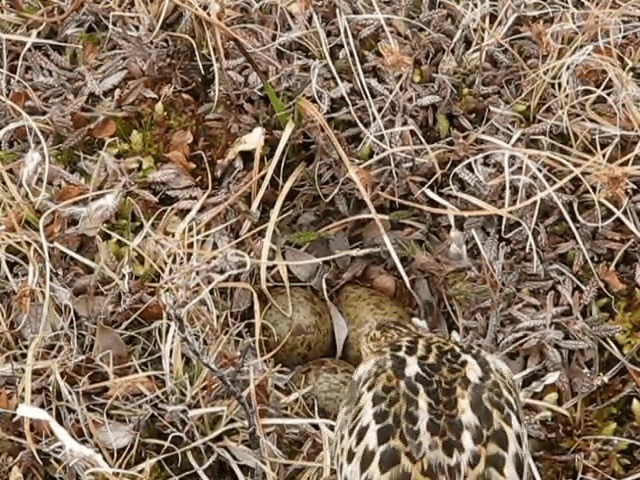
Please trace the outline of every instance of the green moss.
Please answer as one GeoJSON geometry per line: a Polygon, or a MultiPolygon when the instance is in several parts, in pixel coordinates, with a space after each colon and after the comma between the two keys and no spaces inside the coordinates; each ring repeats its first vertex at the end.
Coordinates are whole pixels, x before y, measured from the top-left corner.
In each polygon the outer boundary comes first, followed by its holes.
{"type": "Polygon", "coordinates": [[[15,153],[13,152],[0,150],[0,163],[3,164],[8,164],[18,159],[20,157],[15,153]]]}
{"type": "Polygon", "coordinates": [[[152,156],[148,155],[148,156],[143,157],[141,163],[142,173],[143,177],[146,177],[157,170],[154,158],[152,156]]]}
{"type": "Polygon", "coordinates": [[[447,291],[451,297],[463,307],[471,307],[479,304],[491,298],[491,293],[489,287],[483,284],[479,284],[469,278],[465,272],[456,272],[449,274],[446,278],[445,283],[447,287],[447,291]]]}
{"type": "Polygon", "coordinates": [[[328,235],[324,233],[312,231],[304,231],[300,232],[296,232],[285,236],[286,240],[296,245],[306,245],[312,242],[321,238],[326,238],[328,235]]]}
{"type": "Polygon", "coordinates": [[[358,153],[359,159],[363,161],[369,160],[373,155],[374,151],[370,142],[366,142],[363,146],[358,153]]]}
{"type": "Polygon", "coordinates": [[[115,237],[107,242],[109,252],[116,260],[120,261],[124,259],[127,253],[128,246],[126,245],[120,240],[115,237]]]}
{"type": "Polygon", "coordinates": [[[451,126],[447,115],[439,112],[436,116],[437,127],[440,139],[444,139],[449,137],[451,130],[451,126]]]}
{"type": "Polygon", "coordinates": [[[80,41],[84,44],[90,44],[96,46],[100,46],[102,42],[100,33],[96,32],[82,32],[80,35],[80,41]]]}
{"type": "Polygon", "coordinates": [[[115,118],[116,126],[116,135],[118,138],[125,139],[129,138],[133,130],[133,127],[130,120],[122,118],[115,118]]]}
{"type": "Polygon", "coordinates": [[[565,222],[557,222],[548,228],[548,233],[550,233],[558,235],[562,235],[570,231],[569,225],[565,222]]]}
{"type": "Polygon", "coordinates": [[[72,167],[78,162],[79,158],[77,154],[73,151],[69,149],[64,150],[60,150],[54,153],[53,158],[60,166],[65,167],[72,167]]]}
{"type": "Polygon", "coordinates": [[[612,323],[622,328],[621,331],[614,337],[621,347],[624,353],[627,354],[635,350],[640,350],[640,289],[635,289],[631,295],[614,302],[614,307],[617,313],[612,320],[612,323]]]}

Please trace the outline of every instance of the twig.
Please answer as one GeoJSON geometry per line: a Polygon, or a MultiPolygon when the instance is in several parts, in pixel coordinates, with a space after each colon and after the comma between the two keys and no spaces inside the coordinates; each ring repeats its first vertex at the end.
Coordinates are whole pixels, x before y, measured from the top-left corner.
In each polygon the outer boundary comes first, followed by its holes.
{"type": "MultiPolygon", "coordinates": [[[[256,418],[258,414],[256,410],[250,406],[248,402],[244,396],[237,380],[237,369],[232,375],[232,379],[210,361],[206,360],[198,347],[196,342],[186,328],[183,316],[174,308],[170,307],[167,310],[167,316],[177,327],[179,333],[186,342],[194,357],[203,365],[220,381],[223,386],[233,397],[238,403],[244,412],[247,422],[247,433],[250,447],[256,455],[257,460],[256,464],[262,466],[262,456],[256,418]]],[[[261,480],[264,476],[264,472],[258,467],[255,473],[256,480],[261,480]]]]}

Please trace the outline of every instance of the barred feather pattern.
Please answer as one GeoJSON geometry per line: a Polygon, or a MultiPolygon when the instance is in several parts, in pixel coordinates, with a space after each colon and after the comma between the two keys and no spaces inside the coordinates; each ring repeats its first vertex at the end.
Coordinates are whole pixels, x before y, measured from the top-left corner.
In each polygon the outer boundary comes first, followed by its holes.
{"type": "Polygon", "coordinates": [[[472,346],[464,346],[453,341],[419,330],[410,325],[391,322],[376,326],[364,339],[362,345],[363,361],[356,370],[339,412],[336,427],[335,453],[337,480],[523,480],[527,478],[527,441],[518,390],[508,366],[496,357],[472,346]]]}

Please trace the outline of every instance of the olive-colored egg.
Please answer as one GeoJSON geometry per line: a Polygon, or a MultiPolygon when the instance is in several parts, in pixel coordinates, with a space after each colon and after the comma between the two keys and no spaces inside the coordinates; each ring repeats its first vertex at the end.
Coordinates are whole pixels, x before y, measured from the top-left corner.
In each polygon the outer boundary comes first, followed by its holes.
{"type": "Polygon", "coordinates": [[[314,412],[314,400],[317,404],[319,413],[324,417],[334,419],[336,418],[342,401],[351,381],[355,369],[353,365],[343,360],[331,358],[322,358],[310,362],[300,367],[296,370],[292,379],[293,383],[300,389],[310,386],[313,387],[303,397],[310,409],[314,412]]]}
{"type": "Polygon", "coordinates": [[[362,360],[360,349],[362,337],[373,328],[375,323],[390,320],[411,322],[412,316],[409,311],[392,299],[370,288],[353,284],[343,286],[338,295],[336,305],[341,312],[348,326],[348,335],[344,345],[343,358],[356,367],[362,360]]]}
{"type": "MultiPolygon", "coordinates": [[[[268,352],[275,350],[286,337],[286,340],[273,357],[276,362],[291,368],[322,357],[331,356],[335,349],[333,326],[327,303],[310,290],[302,287],[291,287],[289,290],[292,310],[290,316],[285,315],[276,305],[269,304],[263,314],[262,332],[265,346],[268,352]]],[[[277,287],[269,291],[276,303],[286,312],[288,308],[288,295],[285,287],[277,287]]]]}

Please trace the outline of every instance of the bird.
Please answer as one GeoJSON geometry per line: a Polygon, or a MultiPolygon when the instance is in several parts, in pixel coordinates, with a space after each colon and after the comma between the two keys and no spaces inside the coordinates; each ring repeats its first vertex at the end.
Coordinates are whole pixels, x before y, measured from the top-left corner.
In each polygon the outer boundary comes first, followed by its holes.
{"type": "Polygon", "coordinates": [[[361,342],[362,363],[356,368],[337,415],[334,440],[335,471],[337,480],[521,480],[528,479],[527,436],[519,392],[510,369],[502,360],[482,349],[434,334],[412,323],[391,320],[376,323],[361,342]]]}

